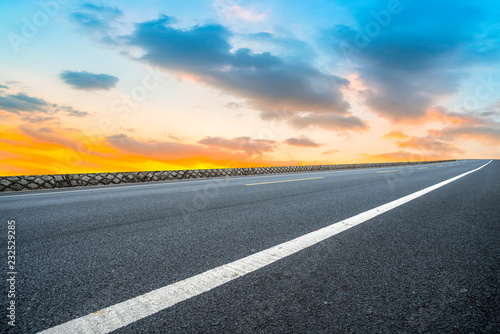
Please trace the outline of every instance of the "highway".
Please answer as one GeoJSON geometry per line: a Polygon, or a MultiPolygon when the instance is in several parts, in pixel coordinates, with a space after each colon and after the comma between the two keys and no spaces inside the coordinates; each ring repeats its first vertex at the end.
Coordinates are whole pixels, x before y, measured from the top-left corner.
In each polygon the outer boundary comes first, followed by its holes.
{"type": "Polygon", "coordinates": [[[76,333],[80,332],[155,333],[487,333],[499,331],[500,324],[500,160],[465,160],[439,164],[195,180],[77,188],[0,194],[0,216],[2,220],[2,294],[0,333],[76,333]],[[8,325],[7,249],[8,221],[15,221],[16,259],[15,326],[8,325]]]}

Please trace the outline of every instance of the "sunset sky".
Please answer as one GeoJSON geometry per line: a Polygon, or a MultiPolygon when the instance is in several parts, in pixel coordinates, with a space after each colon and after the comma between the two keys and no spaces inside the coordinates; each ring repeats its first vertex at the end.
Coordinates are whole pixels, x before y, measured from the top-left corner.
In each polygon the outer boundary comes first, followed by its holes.
{"type": "Polygon", "coordinates": [[[234,0],[132,1],[85,2],[62,0],[2,1],[0,5],[0,176],[13,175],[124,171],[401,161],[466,158],[500,158],[500,5],[499,1],[389,0],[238,1],[234,0]]]}

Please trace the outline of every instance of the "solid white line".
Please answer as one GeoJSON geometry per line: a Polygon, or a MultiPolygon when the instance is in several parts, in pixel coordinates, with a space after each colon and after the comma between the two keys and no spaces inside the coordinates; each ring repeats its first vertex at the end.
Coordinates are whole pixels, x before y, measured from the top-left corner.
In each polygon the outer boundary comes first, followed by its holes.
{"type": "Polygon", "coordinates": [[[478,170],[489,164],[492,160],[476,169],[462,174],[388,203],[294,239],[238,260],[218,267],[186,279],[114,305],[90,314],[40,332],[45,334],[56,333],[108,333],[163,310],[176,304],[206,292],[228,282],[252,272],[309,247],[335,235],[435,190],[478,170]]]}

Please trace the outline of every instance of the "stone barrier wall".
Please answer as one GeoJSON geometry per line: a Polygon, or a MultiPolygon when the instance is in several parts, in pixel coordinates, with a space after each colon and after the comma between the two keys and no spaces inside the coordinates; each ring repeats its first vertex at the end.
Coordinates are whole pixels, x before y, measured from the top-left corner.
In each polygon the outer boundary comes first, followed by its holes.
{"type": "Polygon", "coordinates": [[[356,164],[328,165],[295,166],[275,167],[236,168],[218,169],[192,170],[153,171],[147,172],[128,172],[106,173],[71,174],[18,176],[0,177],[0,192],[74,187],[146,182],[222,177],[287,173],[317,171],[378,167],[399,166],[432,163],[442,163],[454,160],[442,160],[440,161],[432,161],[389,163],[356,164]]]}

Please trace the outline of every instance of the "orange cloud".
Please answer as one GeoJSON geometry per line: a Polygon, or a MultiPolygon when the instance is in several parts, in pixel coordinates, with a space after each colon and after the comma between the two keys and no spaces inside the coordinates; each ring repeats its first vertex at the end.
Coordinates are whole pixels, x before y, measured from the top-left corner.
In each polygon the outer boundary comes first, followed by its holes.
{"type": "Polygon", "coordinates": [[[331,150],[327,150],[321,153],[324,155],[329,155],[334,154],[340,152],[339,150],[335,149],[329,149],[331,150]]]}
{"type": "Polygon", "coordinates": [[[405,141],[400,141],[396,144],[402,148],[408,148],[418,150],[431,152],[435,154],[450,153],[464,153],[464,151],[455,145],[448,143],[436,138],[432,137],[412,137],[405,141]]]}
{"type": "Polygon", "coordinates": [[[382,137],[382,138],[387,139],[392,139],[403,140],[408,138],[408,136],[404,133],[401,131],[393,131],[388,133],[383,136],[382,137]]]}
{"type": "Polygon", "coordinates": [[[403,151],[399,151],[372,155],[368,154],[362,154],[368,162],[375,162],[373,163],[382,162],[400,162],[423,161],[438,160],[442,160],[451,159],[447,155],[425,154],[417,154],[410,152],[403,151]]]}
{"type": "Polygon", "coordinates": [[[212,165],[212,168],[220,168],[224,166],[235,166],[239,167],[246,166],[269,166],[275,164],[276,161],[263,159],[261,156],[264,152],[271,152],[274,148],[275,142],[271,140],[266,140],[252,139],[248,137],[240,137],[232,139],[228,139],[217,137],[207,137],[199,141],[200,145],[190,144],[175,142],[166,142],[150,140],[148,141],[141,141],[124,134],[110,136],[106,138],[107,142],[113,147],[124,153],[139,155],[189,166],[196,164],[212,165]]]}
{"type": "Polygon", "coordinates": [[[195,83],[199,81],[198,77],[195,76],[188,73],[179,73],[178,76],[182,79],[189,82],[193,82],[195,83]]]}
{"type": "Polygon", "coordinates": [[[435,107],[437,108],[432,108],[427,111],[426,116],[423,120],[423,122],[431,122],[429,121],[439,122],[445,124],[453,124],[457,125],[466,124],[481,124],[486,121],[477,116],[463,114],[446,110],[445,108],[439,107],[435,107]]]}
{"type": "Polygon", "coordinates": [[[437,129],[428,131],[433,135],[444,139],[451,140],[457,139],[472,140],[480,142],[486,145],[491,145],[496,146],[500,148],[500,126],[497,124],[491,124],[490,126],[482,125],[463,125],[446,127],[446,128],[438,130],[437,129]]]}
{"type": "MultiPolygon", "coordinates": [[[[263,158],[258,155],[254,157],[246,152],[249,146],[235,149],[230,147],[223,148],[174,142],[140,141],[126,135],[119,135],[111,136],[106,139],[86,139],[79,133],[67,131],[56,134],[48,128],[41,130],[24,126],[20,128],[0,128],[0,176],[20,175],[86,173],[132,171],[188,169],[231,168],[266,166],[295,165],[297,161],[277,161],[263,158]]],[[[260,145],[260,150],[266,150],[274,144],[248,140],[247,145],[255,144],[260,145]]]]}

